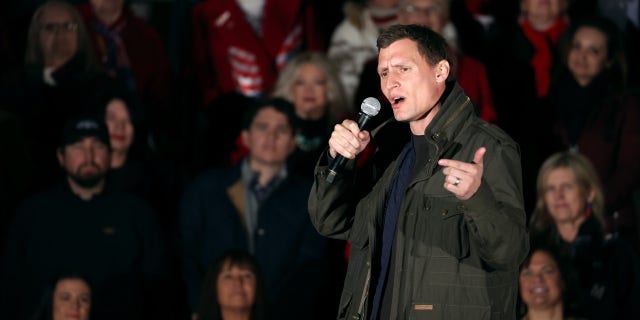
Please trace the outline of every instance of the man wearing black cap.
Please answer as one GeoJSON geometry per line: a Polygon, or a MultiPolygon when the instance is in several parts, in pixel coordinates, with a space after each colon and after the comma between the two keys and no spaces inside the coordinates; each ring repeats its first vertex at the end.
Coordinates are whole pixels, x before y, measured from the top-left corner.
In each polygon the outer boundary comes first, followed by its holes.
{"type": "Polygon", "coordinates": [[[110,144],[109,135],[104,125],[97,121],[91,118],[79,118],[68,122],[64,129],[61,139],[61,144],[57,151],[57,155],[59,163],[67,173],[67,181],[72,192],[83,200],[87,201],[91,199],[94,195],[102,192],[105,186],[105,176],[110,166],[110,144]]]}
{"type": "Polygon", "coordinates": [[[48,280],[58,272],[71,271],[83,274],[92,282],[92,319],[145,319],[150,315],[144,307],[149,301],[151,290],[166,275],[164,251],[157,223],[150,207],[140,199],[128,194],[109,191],[104,180],[109,167],[110,151],[108,133],[104,124],[91,118],[75,118],[65,126],[57,153],[59,163],[66,173],[66,179],[56,187],[27,199],[18,209],[7,242],[3,272],[3,296],[0,300],[8,305],[0,306],[8,319],[26,319],[33,311],[48,280]]]}

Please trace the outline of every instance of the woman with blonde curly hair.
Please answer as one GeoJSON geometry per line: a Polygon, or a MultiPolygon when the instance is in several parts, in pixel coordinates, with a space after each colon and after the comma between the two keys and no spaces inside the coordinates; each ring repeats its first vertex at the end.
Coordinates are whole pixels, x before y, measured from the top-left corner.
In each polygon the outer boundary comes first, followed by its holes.
{"type": "Polygon", "coordinates": [[[302,52],[294,57],[285,67],[280,74],[272,95],[285,98],[294,104],[296,113],[301,120],[301,129],[296,138],[297,150],[292,156],[292,165],[294,170],[305,176],[312,177],[314,165],[327,142],[334,125],[352,113],[348,106],[342,83],[337,74],[334,64],[323,53],[315,52],[302,52]]]}
{"type": "MultiPolygon", "coordinates": [[[[338,76],[333,62],[323,53],[307,51],[298,54],[284,67],[279,76],[271,96],[284,98],[295,106],[295,112],[300,121],[300,130],[296,137],[297,148],[290,158],[290,168],[295,172],[303,176],[312,177],[315,163],[326,145],[334,125],[346,118],[351,117],[354,113],[349,107],[341,80],[338,76]]],[[[231,163],[234,163],[248,151],[238,138],[236,141],[236,148],[231,155],[231,163]]]]}

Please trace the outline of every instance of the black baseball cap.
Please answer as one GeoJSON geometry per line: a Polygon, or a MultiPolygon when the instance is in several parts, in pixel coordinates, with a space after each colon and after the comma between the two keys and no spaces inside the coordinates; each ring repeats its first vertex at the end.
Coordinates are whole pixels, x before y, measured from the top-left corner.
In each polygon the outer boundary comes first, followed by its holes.
{"type": "Polygon", "coordinates": [[[88,116],[82,116],[73,118],[67,121],[64,127],[59,146],[62,147],[75,143],[86,137],[95,137],[97,138],[106,145],[110,147],[110,140],[108,130],[106,127],[105,123],[97,118],[88,116]]]}

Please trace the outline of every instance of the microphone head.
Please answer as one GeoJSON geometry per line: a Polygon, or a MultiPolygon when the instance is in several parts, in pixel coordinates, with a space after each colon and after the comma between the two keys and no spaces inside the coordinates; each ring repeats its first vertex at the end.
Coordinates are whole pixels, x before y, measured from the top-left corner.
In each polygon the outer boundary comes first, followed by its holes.
{"type": "Polygon", "coordinates": [[[369,116],[374,116],[378,114],[381,108],[381,104],[380,104],[379,100],[373,97],[369,97],[365,99],[364,100],[361,105],[361,112],[369,116]]]}

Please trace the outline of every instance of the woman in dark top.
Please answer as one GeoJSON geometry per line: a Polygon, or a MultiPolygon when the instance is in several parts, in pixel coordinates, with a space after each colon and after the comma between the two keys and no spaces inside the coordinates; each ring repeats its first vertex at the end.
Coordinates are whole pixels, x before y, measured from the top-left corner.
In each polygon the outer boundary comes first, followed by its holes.
{"type": "Polygon", "coordinates": [[[553,130],[556,137],[553,141],[560,144],[556,150],[575,150],[585,155],[593,164],[602,183],[606,201],[603,213],[606,221],[607,232],[618,233],[630,241],[637,249],[637,234],[632,197],[634,190],[640,183],[640,122],[640,99],[625,88],[626,78],[624,53],[619,38],[619,32],[613,23],[603,18],[593,18],[576,22],[568,32],[568,45],[564,53],[564,67],[551,86],[549,99],[557,120],[553,130]]]}
{"type": "Polygon", "coordinates": [[[571,271],[577,280],[576,285],[567,288],[567,293],[564,309],[566,316],[583,317],[590,319],[638,319],[640,315],[637,302],[640,298],[640,275],[638,257],[628,242],[621,238],[605,236],[603,215],[605,206],[604,197],[599,179],[589,159],[579,153],[567,151],[552,155],[541,165],[537,182],[537,199],[530,226],[532,243],[554,249],[561,258],[569,262],[571,271]]]}

